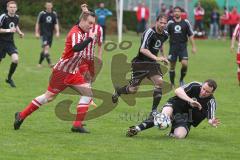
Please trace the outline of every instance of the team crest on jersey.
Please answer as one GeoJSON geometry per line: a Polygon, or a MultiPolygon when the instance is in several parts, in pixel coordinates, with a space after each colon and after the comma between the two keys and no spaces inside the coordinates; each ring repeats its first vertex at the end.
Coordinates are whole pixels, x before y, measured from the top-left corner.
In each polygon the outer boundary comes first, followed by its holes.
{"type": "Polygon", "coordinates": [[[161,45],[161,41],[159,40],[157,40],[155,44],[154,49],[159,49],[161,45]]]}
{"type": "Polygon", "coordinates": [[[9,23],[9,28],[12,29],[10,28],[15,28],[15,26],[14,22],[10,22],[12,23],[9,23]]]}
{"type": "Polygon", "coordinates": [[[181,33],[181,29],[182,29],[180,25],[177,25],[174,27],[175,33],[181,33]]]}
{"type": "Polygon", "coordinates": [[[47,23],[51,23],[52,21],[52,17],[51,16],[47,16],[46,19],[46,20],[47,23]]]}

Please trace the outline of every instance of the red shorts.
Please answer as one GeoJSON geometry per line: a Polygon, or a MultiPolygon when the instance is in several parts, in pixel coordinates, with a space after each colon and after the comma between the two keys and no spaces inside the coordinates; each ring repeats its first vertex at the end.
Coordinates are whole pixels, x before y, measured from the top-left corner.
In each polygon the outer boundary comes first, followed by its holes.
{"type": "Polygon", "coordinates": [[[74,85],[78,85],[86,83],[84,78],[80,71],[75,74],[72,74],[57,70],[53,70],[50,80],[48,88],[48,92],[49,91],[56,94],[60,93],[62,91],[69,86],[74,85]]]}
{"type": "Polygon", "coordinates": [[[86,72],[90,72],[91,77],[93,78],[95,74],[94,65],[94,60],[84,60],[80,65],[80,72],[82,73],[86,72]]]}
{"type": "Polygon", "coordinates": [[[240,64],[240,53],[237,53],[236,57],[237,63],[238,64],[240,64]]]}

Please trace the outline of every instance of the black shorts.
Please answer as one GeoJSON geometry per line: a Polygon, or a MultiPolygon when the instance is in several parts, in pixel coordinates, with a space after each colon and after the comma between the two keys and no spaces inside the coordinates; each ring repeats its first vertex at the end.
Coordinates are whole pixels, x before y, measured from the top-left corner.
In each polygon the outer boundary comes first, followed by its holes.
{"type": "Polygon", "coordinates": [[[0,60],[4,58],[5,58],[6,54],[8,54],[10,56],[14,53],[18,54],[18,51],[14,43],[12,42],[0,42],[0,60]]]}
{"type": "Polygon", "coordinates": [[[182,43],[180,44],[170,44],[170,47],[168,59],[171,62],[176,62],[178,57],[179,57],[179,61],[184,60],[188,60],[187,44],[186,43],[182,43]]]}
{"type": "Polygon", "coordinates": [[[173,109],[173,114],[171,118],[172,118],[172,124],[170,133],[174,133],[174,130],[179,127],[183,127],[187,130],[187,134],[186,137],[190,131],[190,130],[192,123],[191,118],[186,109],[187,108],[181,109],[183,108],[182,106],[178,106],[175,104],[169,101],[162,107],[171,106],[173,109]]]}
{"type": "Polygon", "coordinates": [[[42,35],[41,37],[42,41],[42,47],[49,46],[51,47],[53,38],[53,36],[42,35]]]}
{"type": "Polygon", "coordinates": [[[133,59],[132,64],[132,71],[131,78],[130,82],[129,82],[131,86],[136,87],[134,86],[139,86],[141,82],[144,78],[146,78],[150,79],[150,77],[157,75],[161,76],[162,78],[162,73],[161,71],[160,64],[156,62],[141,61],[137,59],[133,59]]]}

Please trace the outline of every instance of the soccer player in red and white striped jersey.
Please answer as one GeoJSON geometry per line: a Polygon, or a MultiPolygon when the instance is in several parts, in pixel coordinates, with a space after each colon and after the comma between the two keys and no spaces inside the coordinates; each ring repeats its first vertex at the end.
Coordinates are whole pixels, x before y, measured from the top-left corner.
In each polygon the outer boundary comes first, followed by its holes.
{"type": "MultiPolygon", "coordinates": [[[[94,66],[95,48],[97,45],[98,47],[98,56],[99,64],[101,64],[102,60],[102,52],[103,34],[103,30],[101,26],[97,24],[93,24],[95,25],[90,29],[90,32],[94,32],[98,33],[95,35],[98,37],[88,44],[88,46],[84,49],[83,56],[83,63],[81,63],[81,68],[82,72],[86,72],[90,73],[90,81],[91,83],[93,76],[94,78],[94,70],[95,70],[94,66]]],[[[81,7],[82,11],[84,12],[88,12],[88,9],[86,4],[82,4],[81,7]]],[[[89,37],[89,33],[85,33],[85,37],[87,38],[89,37]]]]}
{"type": "Polygon", "coordinates": [[[76,119],[73,124],[72,130],[73,132],[88,133],[82,126],[82,122],[86,114],[88,107],[92,100],[92,91],[87,82],[86,83],[84,77],[79,70],[79,65],[82,61],[83,51],[88,44],[95,39],[97,33],[91,32],[88,31],[92,28],[95,22],[95,14],[91,12],[86,12],[81,15],[79,23],[72,28],[68,34],[66,40],[65,44],[65,48],[62,56],[53,69],[52,74],[47,91],[43,94],[39,96],[32,100],[32,101],[23,111],[15,113],[15,117],[14,128],[15,130],[19,129],[24,119],[39,108],[44,104],[51,101],[62,91],[66,88],[70,87],[77,91],[80,94],[82,94],[82,97],[77,108],[77,114],[76,119]],[[85,38],[85,32],[89,32],[89,38],[85,38]]]}
{"type": "Polygon", "coordinates": [[[238,78],[239,85],[240,87],[240,22],[239,22],[236,27],[232,36],[231,47],[232,52],[234,52],[234,47],[236,39],[237,39],[238,43],[236,58],[238,66],[237,74],[238,78]]]}

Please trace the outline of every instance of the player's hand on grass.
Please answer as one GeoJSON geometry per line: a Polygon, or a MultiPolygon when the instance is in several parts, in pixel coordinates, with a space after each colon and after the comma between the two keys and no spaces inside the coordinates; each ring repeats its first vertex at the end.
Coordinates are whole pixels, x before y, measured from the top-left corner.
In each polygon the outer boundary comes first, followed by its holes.
{"type": "Polygon", "coordinates": [[[197,108],[200,110],[202,109],[202,107],[200,103],[195,100],[192,99],[190,102],[190,104],[192,107],[196,107],[197,108]]]}
{"type": "Polygon", "coordinates": [[[217,128],[217,126],[221,125],[220,124],[220,120],[216,118],[211,118],[213,119],[209,119],[209,121],[208,121],[210,125],[217,128]]]}

